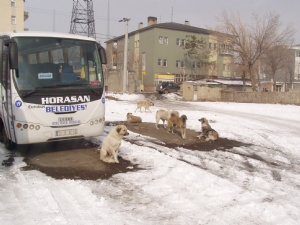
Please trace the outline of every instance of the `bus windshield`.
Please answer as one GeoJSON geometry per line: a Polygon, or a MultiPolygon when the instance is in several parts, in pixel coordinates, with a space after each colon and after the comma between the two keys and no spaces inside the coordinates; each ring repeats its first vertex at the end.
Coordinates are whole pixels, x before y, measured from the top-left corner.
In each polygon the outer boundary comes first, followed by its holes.
{"type": "Polygon", "coordinates": [[[36,90],[43,89],[49,89],[55,87],[61,87],[70,89],[74,88],[79,89],[88,87],[94,89],[103,88],[103,77],[100,59],[96,42],[82,40],[55,38],[31,37],[14,37],[15,40],[18,46],[18,57],[19,62],[18,69],[15,74],[14,80],[16,84],[16,88],[20,91],[36,90]]]}

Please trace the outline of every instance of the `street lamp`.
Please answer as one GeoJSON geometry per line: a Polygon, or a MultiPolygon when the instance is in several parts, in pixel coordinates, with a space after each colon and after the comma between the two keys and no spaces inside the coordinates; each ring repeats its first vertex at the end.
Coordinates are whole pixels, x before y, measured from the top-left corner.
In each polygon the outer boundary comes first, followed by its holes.
{"type": "Polygon", "coordinates": [[[128,48],[128,23],[130,19],[128,18],[124,18],[121,20],[118,21],[121,22],[125,22],[125,32],[124,49],[124,57],[123,74],[123,92],[126,92],[128,89],[128,82],[127,65],[128,48]]]}

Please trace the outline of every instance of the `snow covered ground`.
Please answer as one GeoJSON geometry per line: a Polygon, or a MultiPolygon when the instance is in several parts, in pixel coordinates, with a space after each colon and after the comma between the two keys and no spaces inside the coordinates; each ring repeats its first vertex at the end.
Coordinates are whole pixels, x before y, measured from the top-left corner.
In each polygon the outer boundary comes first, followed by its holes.
{"type": "MultiPolygon", "coordinates": [[[[26,165],[20,157],[15,157],[15,161],[11,167],[0,166],[0,224],[49,224],[58,225],[62,224],[141,225],[156,224],[177,225],[254,224],[287,225],[300,224],[300,117],[300,107],[291,105],[254,104],[211,102],[184,102],[176,100],[176,96],[172,94],[165,95],[166,100],[159,100],[150,95],[155,104],[151,109],[153,113],[135,112],[137,100],[143,99],[144,95],[115,94],[109,93],[106,95],[120,99],[120,101],[106,99],[106,121],[125,120],[127,112],[132,112],[136,115],[141,116],[144,122],[155,122],[155,111],[160,108],[177,110],[188,117],[187,128],[200,131],[199,118],[206,117],[222,137],[246,143],[250,146],[206,152],[188,150],[181,147],[174,149],[160,146],[145,139],[143,146],[138,146],[124,140],[121,145],[120,156],[140,165],[144,170],[114,175],[111,179],[94,181],[78,180],[56,180],[37,171],[24,171],[20,168],[26,165]]],[[[10,154],[0,143],[0,161],[6,160],[10,154]]],[[[102,136],[91,140],[101,144],[102,136]]],[[[134,138],[137,134],[130,132],[129,139],[134,138]]],[[[111,127],[106,127],[107,133],[111,127]]]]}

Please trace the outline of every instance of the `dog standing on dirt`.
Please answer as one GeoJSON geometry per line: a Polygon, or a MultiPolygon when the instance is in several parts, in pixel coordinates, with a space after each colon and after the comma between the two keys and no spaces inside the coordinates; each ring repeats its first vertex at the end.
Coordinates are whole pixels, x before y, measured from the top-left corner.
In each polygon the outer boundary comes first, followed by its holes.
{"type": "Polygon", "coordinates": [[[152,111],[148,108],[151,106],[154,106],[154,103],[152,101],[148,100],[141,100],[137,102],[137,107],[135,111],[136,112],[139,107],[141,113],[141,108],[144,107],[145,109],[145,113],[147,109],[148,110],[151,112],[152,111]]]}
{"type": "Polygon", "coordinates": [[[130,123],[141,123],[142,122],[142,118],[138,116],[134,116],[132,113],[127,113],[127,122],[130,123]]]}
{"type": "Polygon", "coordinates": [[[157,111],[156,114],[156,127],[158,130],[158,124],[161,119],[163,121],[163,125],[165,129],[166,128],[165,121],[168,121],[171,116],[171,114],[172,112],[176,114],[179,118],[179,113],[176,111],[169,111],[161,109],[157,111]]]}
{"type": "Polygon", "coordinates": [[[119,163],[118,158],[118,153],[121,142],[123,137],[128,135],[127,127],[124,125],[119,125],[115,127],[110,131],[110,133],[104,138],[100,151],[100,160],[110,163],[119,163]]]}
{"type": "Polygon", "coordinates": [[[177,113],[171,112],[171,115],[169,119],[168,120],[168,127],[167,132],[169,133],[171,130],[173,134],[174,125],[180,128],[181,135],[183,139],[186,139],[186,123],[187,117],[186,115],[182,115],[180,118],[177,113]]]}
{"type": "Polygon", "coordinates": [[[202,131],[199,136],[196,136],[200,139],[206,141],[211,141],[209,140],[213,141],[217,140],[219,137],[219,136],[218,132],[211,128],[211,126],[209,124],[207,119],[206,118],[202,118],[198,120],[202,123],[202,131]]]}

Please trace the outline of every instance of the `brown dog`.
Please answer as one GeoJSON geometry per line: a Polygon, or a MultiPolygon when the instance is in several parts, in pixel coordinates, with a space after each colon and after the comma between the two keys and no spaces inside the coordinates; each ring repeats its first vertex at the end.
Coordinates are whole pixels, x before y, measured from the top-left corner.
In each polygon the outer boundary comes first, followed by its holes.
{"type": "Polygon", "coordinates": [[[172,112],[175,113],[176,113],[176,114],[179,118],[179,113],[176,111],[169,111],[161,109],[157,111],[156,114],[156,127],[158,130],[158,124],[161,119],[163,122],[164,129],[165,127],[166,129],[165,122],[166,121],[170,118],[172,112]]]}
{"type": "Polygon", "coordinates": [[[152,111],[148,108],[151,106],[154,106],[154,103],[152,101],[146,100],[141,100],[137,102],[137,107],[135,111],[136,112],[139,107],[141,113],[141,108],[144,107],[145,109],[145,113],[147,109],[148,110],[151,112],[152,111]]]}
{"type": "Polygon", "coordinates": [[[202,131],[199,136],[196,136],[200,139],[206,141],[210,141],[208,140],[214,141],[218,139],[219,137],[219,136],[218,132],[211,128],[211,126],[209,124],[207,119],[206,118],[202,118],[198,120],[202,123],[202,131]]]}
{"type": "Polygon", "coordinates": [[[142,118],[138,116],[134,116],[132,113],[127,113],[127,122],[132,123],[141,123],[142,122],[142,118]]]}
{"type": "Polygon", "coordinates": [[[174,126],[178,126],[176,127],[180,128],[181,135],[183,139],[186,139],[186,123],[187,117],[186,115],[182,115],[180,118],[177,113],[173,112],[171,112],[171,115],[169,119],[168,120],[168,130],[167,128],[168,134],[171,130],[173,133],[174,126]]]}

